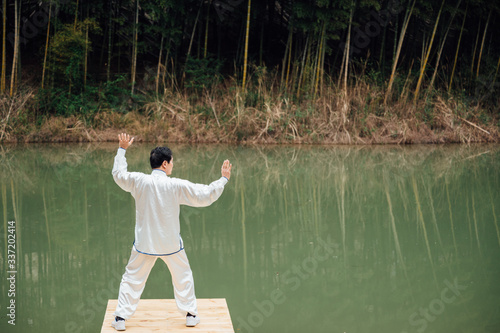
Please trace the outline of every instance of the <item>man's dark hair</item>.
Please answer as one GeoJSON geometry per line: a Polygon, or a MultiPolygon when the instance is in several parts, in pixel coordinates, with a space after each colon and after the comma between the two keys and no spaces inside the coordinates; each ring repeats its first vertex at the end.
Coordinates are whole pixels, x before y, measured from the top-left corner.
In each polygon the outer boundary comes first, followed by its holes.
{"type": "Polygon", "coordinates": [[[150,164],[152,168],[152,169],[159,168],[165,160],[166,160],[169,164],[172,158],[172,151],[167,147],[156,147],[151,151],[150,156],[150,164]]]}

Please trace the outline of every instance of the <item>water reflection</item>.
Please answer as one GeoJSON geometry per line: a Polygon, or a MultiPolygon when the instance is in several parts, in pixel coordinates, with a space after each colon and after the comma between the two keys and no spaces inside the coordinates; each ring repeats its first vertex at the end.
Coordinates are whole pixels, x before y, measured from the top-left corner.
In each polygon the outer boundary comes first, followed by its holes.
{"type": "MultiPolygon", "coordinates": [[[[173,176],[204,183],[217,177],[222,159],[229,158],[234,166],[231,182],[218,202],[206,209],[182,208],[181,215],[183,237],[195,276],[197,297],[223,297],[227,299],[235,327],[241,332],[332,332],[413,332],[486,331],[499,328],[496,298],[500,296],[499,278],[500,236],[497,217],[500,182],[499,176],[500,150],[498,146],[352,147],[238,147],[172,145],[176,162],[173,176]]],[[[2,282],[6,273],[7,220],[15,220],[17,224],[18,292],[17,297],[17,324],[14,330],[1,315],[0,331],[20,332],[30,329],[47,332],[97,332],[101,326],[107,299],[116,298],[119,280],[128,259],[133,238],[134,214],[133,199],[114,184],[110,172],[117,145],[55,145],[5,146],[0,149],[2,211],[3,215],[1,265],[2,282]]],[[[143,298],[173,298],[167,268],[157,265],[151,273],[143,298]]],[[[136,145],[127,155],[130,170],[149,172],[148,158],[151,145],[136,145]]],[[[6,304],[7,284],[1,283],[2,307],[6,304]]]]}

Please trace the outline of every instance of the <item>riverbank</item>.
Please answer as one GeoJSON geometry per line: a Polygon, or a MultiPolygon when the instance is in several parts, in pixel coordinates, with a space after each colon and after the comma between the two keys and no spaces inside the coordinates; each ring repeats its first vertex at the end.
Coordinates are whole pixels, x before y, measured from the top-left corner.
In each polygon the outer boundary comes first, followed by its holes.
{"type": "Polygon", "coordinates": [[[159,141],[201,143],[319,144],[388,144],[500,142],[498,114],[479,106],[470,105],[457,97],[429,96],[415,103],[404,92],[385,103],[383,91],[377,87],[361,82],[349,88],[347,94],[332,85],[325,87],[319,97],[300,98],[281,92],[274,88],[266,89],[256,85],[244,93],[227,83],[218,85],[210,90],[185,92],[167,91],[160,97],[145,96],[140,103],[127,101],[128,105],[134,103],[128,110],[115,110],[96,105],[95,110],[67,115],[41,114],[38,105],[37,93],[33,90],[21,93],[14,97],[3,97],[1,103],[0,142],[96,142],[115,141],[118,133],[124,131],[135,135],[137,141],[159,141]]]}

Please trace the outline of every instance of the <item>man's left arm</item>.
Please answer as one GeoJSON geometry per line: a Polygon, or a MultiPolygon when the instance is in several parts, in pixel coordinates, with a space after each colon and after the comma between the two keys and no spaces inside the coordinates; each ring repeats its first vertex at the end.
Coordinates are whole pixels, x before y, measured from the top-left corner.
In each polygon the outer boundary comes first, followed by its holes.
{"type": "Polygon", "coordinates": [[[203,207],[211,205],[214,202],[220,197],[224,189],[230,178],[232,166],[228,160],[225,160],[221,168],[221,176],[218,180],[214,181],[208,185],[199,184],[195,184],[185,180],[179,180],[179,203],[182,204],[197,207],[203,207]]]}

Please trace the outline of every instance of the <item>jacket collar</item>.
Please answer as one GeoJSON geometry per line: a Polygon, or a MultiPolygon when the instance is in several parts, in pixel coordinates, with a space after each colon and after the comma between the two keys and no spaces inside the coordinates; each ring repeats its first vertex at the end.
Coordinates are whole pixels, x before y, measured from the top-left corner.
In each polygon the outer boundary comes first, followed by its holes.
{"type": "Polygon", "coordinates": [[[162,176],[167,176],[166,172],[160,169],[153,169],[151,174],[154,175],[152,174],[164,175],[162,176]]]}

